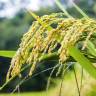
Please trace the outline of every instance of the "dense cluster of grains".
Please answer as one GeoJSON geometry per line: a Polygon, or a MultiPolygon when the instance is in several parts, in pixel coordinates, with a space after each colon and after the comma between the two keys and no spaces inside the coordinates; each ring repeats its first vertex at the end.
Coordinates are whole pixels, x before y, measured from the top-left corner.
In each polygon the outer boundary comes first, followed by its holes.
{"type": "Polygon", "coordinates": [[[83,50],[85,46],[86,48],[86,43],[87,41],[94,32],[96,32],[96,21],[90,18],[88,19],[84,18],[80,19],[70,18],[65,18],[63,17],[63,13],[54,13],[54,14],[42,16],[40,19],[46,25],[42,26],[38,21],[34,21],[28,32],[25,34],[24,35],[21,41],[20,47],[17,51],[11,62],[11,65],[8,72],[7,76],[7,80],[11,77],[16,76],[14,75],[20,74],[21,69],[24,63],[25,64],[32,64],[29,74],[30,75],[32,75],[33,72],[37,63],[41,61],[40,60],[41,56],[42,56],[46,54],[50,54],[56,51],[59,55],[59,61],[61,64],[65,62],[68,58],[70,56],[68,52],[68,48],[70,45],[74,45],[85,35],[83,50]],[[53,27],[50,31],[48,30],[47,29],[47,28],[49,25],[53,27]],[[57,47],[58,43],[60,45],[58,49],[57,47]]]}

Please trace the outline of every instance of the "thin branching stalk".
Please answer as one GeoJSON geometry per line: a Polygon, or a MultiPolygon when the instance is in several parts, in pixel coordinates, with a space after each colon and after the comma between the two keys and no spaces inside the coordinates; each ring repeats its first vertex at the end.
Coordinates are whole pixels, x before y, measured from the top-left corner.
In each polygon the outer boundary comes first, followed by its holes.
{"type": "Polygon", "coordinates": [[[75,69],[73,66],[73,70],[75,78],[77,88],[78,92],[78,96],[82,96],[80,94],[80,91],[78,82],[75,69]]]}

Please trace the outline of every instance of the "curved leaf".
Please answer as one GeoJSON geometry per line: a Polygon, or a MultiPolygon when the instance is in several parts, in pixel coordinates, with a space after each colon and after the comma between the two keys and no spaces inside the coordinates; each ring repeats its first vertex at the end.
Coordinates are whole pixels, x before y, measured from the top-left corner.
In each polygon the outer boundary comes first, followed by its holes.
{"type": "Polygon", "coordinates": [[[96,79],[96,69],[88,59],[76,48],[74,46],[70,46],[68,49],[70,55],[83,67],[90,75],[96,79]]]}

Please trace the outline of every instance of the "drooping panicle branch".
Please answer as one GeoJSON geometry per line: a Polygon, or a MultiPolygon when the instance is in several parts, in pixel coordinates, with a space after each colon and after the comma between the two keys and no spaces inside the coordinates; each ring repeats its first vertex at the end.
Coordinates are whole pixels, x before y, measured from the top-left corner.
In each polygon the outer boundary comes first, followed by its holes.
{"type": "Polygon", "coordinates": [[[83,46],[86,47],[87,40],[90,39],[91,35],[95,33],[96,31],[96,21],[90,18],[88,19],[83,18],[81,19],[69,18],[65,18],[63,13],[54,13],[54,14],[42,16],[43,17],[38,17],[39,19],[38,21],[34,21],[30,28],[28,32],[24,34],[21,40],[20,46],[12,60],[11,63],[7,76],[7,80],[11,79],[10,78],[10,77],[14,77],[15,75],[20,74],[20,71],[23,65],[26,64],[32,64],[29,74],[29,75],[33,75],[32,74],[35,68],[37,63],[40,62],[40,58],[44,55],[47,54],[51,54],[55,52],[58,52],[59,56],[59,63],[63,64],[70,56],[69,52],[68,54],[68,49],[69,45],[73,45],[77,44],[80,39],[86,34],[84,39],[82,40],[85,42],[83,46]],[[50,26],[51,30],[48,30],[48,26],[50,26]],[[58,43],[60,46],[57,48],[58,43]],[[55,28],[52,27],[56,26],[55,27],[55,28]]]}

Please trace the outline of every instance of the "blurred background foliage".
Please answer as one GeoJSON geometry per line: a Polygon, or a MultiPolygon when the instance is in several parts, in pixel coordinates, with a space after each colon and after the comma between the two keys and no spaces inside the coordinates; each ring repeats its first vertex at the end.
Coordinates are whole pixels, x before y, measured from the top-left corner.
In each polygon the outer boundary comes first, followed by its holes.
{"type": "MultiPolygon", "coordinates": [[[[26,10],[20,10],[14,17],[9,19],[7,18],[0,18],[0,50],[17,50],[19,46],[20,40],[25,32],[27,32],[30,26],[34,20],[32,16],[28,13],[24,11],[26,10]]],[[[29,91],[44,90],[46,88],[47,80],[48,77],[51,71],[50,69],[50,71],[43,73],[39,75],[38,76],[31,79],[24,83],[21,87],[21,91],[29,91]]],[[[95,18],[96,16],[96,0],[75,0],[75,3],[91,17],[95,18]]],[[[4,83],[6,74],[10,64],[11,58],[8,58],[0,57],[0,85],[2,85],[4,83]]],[[[47,14],[48,14],[56,12],[61,12],[58,7],[54,4],[54,6],[41,7],[37,12],[36,10],[36,14],[40,16],[47,14]]],[[[56,60],[54,61],[48,60],[45,61],[41,64],[40,65],[35,73],[41,72],[39,71],[44,69],[49,68],[53,66],[59,62],[56,61],[58,57],[54,57],[56,58],[51,58],[52,60],[56,60]]],[[[72,5],[70,5],[64,1],[69,1],[67,0],[61,0],[62,4],[65,4],[68,11],[72,16],[79,18],[81,18],[81,16],[72,5]]],[[[12,90],[20,80],[20,79],[17,78],[7,86],[2,92],[8,92],[12,91],[12,90]]],[[[26,74],[28,70],[27,70],[23,73],[26,74]]],[[[55,77],[55,74],[53,74],[53,77],[55,77]]],[[[54,87],[54,83],[52,83],[53,85],[54,87]]]]}

